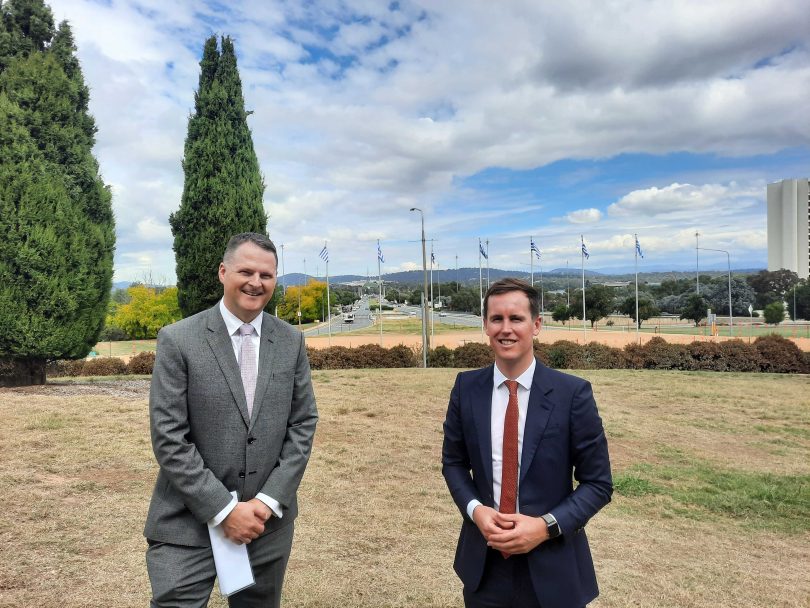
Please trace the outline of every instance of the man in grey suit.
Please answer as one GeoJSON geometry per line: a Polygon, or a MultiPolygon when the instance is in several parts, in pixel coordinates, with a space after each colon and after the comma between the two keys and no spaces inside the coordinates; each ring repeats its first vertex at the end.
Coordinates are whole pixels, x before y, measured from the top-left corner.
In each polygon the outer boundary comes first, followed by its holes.
{"type": "Polygon", "coordinates": [[[276,286],[278,260],[275,246],[265,235],[245,233],[231,237],[218,270],[224,296],[216,306],[160,330],[150,395],[150,418],[153,450],[160,468],[150,505],[144,533],[148,541],[146,560],[152,591],[151,607],[195,607],[207,605],[216,574],[207,526],[221,526],[225,536],[238,543],[247,543],[256,584],[229,597],[230,607],[279,606],[283,579],[291,547],[297,507],[296,493],[308,460],[318,417],[303,336],[297,329],[263,312],[276,286]]]}

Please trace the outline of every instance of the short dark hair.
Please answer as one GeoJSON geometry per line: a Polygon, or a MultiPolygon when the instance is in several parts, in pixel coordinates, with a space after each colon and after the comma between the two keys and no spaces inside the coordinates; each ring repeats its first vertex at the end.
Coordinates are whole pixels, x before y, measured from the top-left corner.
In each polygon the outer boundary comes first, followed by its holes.
{"type": "Polygon", "coordinates": [[[235,234],[230,238],[226,246],[223,256],[223,262],[229,262],[236,250],[242,245],[246,243],[251,243],[256,245],[261,248],[274,254],[278,266],[278,256],[276,247],[269,237],[261,233],[249,232],[235,234]]]}
{"type": "Polygon", "coordinates": [[[539,292],[531,285],[524,280],[513,278],[505,278],[492,283],[485,293],[483,303],[483,310],[484,318],[486,321],[488,308],[488,299],[492,296],[518,291],[524,293],[528,299],[530,312],[533,320],[540,315],[539,296],[539,292]]]}

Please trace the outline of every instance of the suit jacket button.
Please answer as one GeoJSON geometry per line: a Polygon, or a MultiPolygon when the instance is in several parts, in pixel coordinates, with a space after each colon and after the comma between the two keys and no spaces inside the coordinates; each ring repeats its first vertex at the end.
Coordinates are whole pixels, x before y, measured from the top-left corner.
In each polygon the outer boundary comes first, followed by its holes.
{"type": "Polygon", "coordinates": [[[239,478],[245,478],[245,473],[244,471],[240,471],[238,475],[239,478]]]}
{"type": "Polygon", "coordinates": [[[256,442],[256,438],[254,437],[249,437],[247,441],[248,444],[252,444],[256,442]]]}

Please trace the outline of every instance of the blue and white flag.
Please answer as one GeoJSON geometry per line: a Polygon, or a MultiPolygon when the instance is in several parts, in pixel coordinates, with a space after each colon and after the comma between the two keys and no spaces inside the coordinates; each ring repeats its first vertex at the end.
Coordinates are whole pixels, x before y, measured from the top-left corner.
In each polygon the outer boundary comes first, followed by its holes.
{"type": "Polygon", "coordinates": [[[535,253],[537,259],[541,259],[541,253],[537,246],[533,240],[534,239],[530,239],[531,246],[530,249],[531,252],[535,253]]]}
{"type": "Polygon", "coordinates": [[[435,265],[436,263],[436,261],[435,256],[433,252],[431,252],[431,265],[435,265]]]}
{"type": "Polygon", "coordinates": [[[328,263],[328,251],[326,243],[323,248],[319,254],[319,257],[328,263]]]}
{"type": "Polygon", "coordinates": [[[581,247],[582,255],[586,258],[584,259],[589,259],[589,253],[583,239],[581,238],[581,247]]]}
{"type": "Polygon", "coordinates": [[[379,239],[377,242],[378,248],[377,247],[378,261],[381,263],[385,263],[385,259],[381,250],[379,239]]]}
{"type": "Polygon", "coordinates": [[[644,258],[637,236],[635,238],[635,248],[638,255],[642,258],[644,258]]]}
{"type": "Polygon", "coordinates": [[[485,258],[483,259],[488,259],[488,256],[484,249],[484,248],[479,238],[479,248],[480,254],[485,258]]]}

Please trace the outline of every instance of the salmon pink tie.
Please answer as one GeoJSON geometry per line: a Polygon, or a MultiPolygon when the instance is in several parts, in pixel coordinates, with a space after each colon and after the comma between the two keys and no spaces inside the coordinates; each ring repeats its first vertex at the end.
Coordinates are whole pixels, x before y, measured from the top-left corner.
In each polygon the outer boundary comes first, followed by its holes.
{"type": "MultiPolygon", "coordinates": [[[[510,514],[516,513],[518,482],[518,426],[519,412],[517,391],[518,383],[514,380],[506,380],[509,396],[504,422],[502,458],[502,469],[501,492],[499,504],[499,512],[510,514]]],[[[510,554],[505,552],[501,552],[504,558],[508,558],[510,554]]]]}

